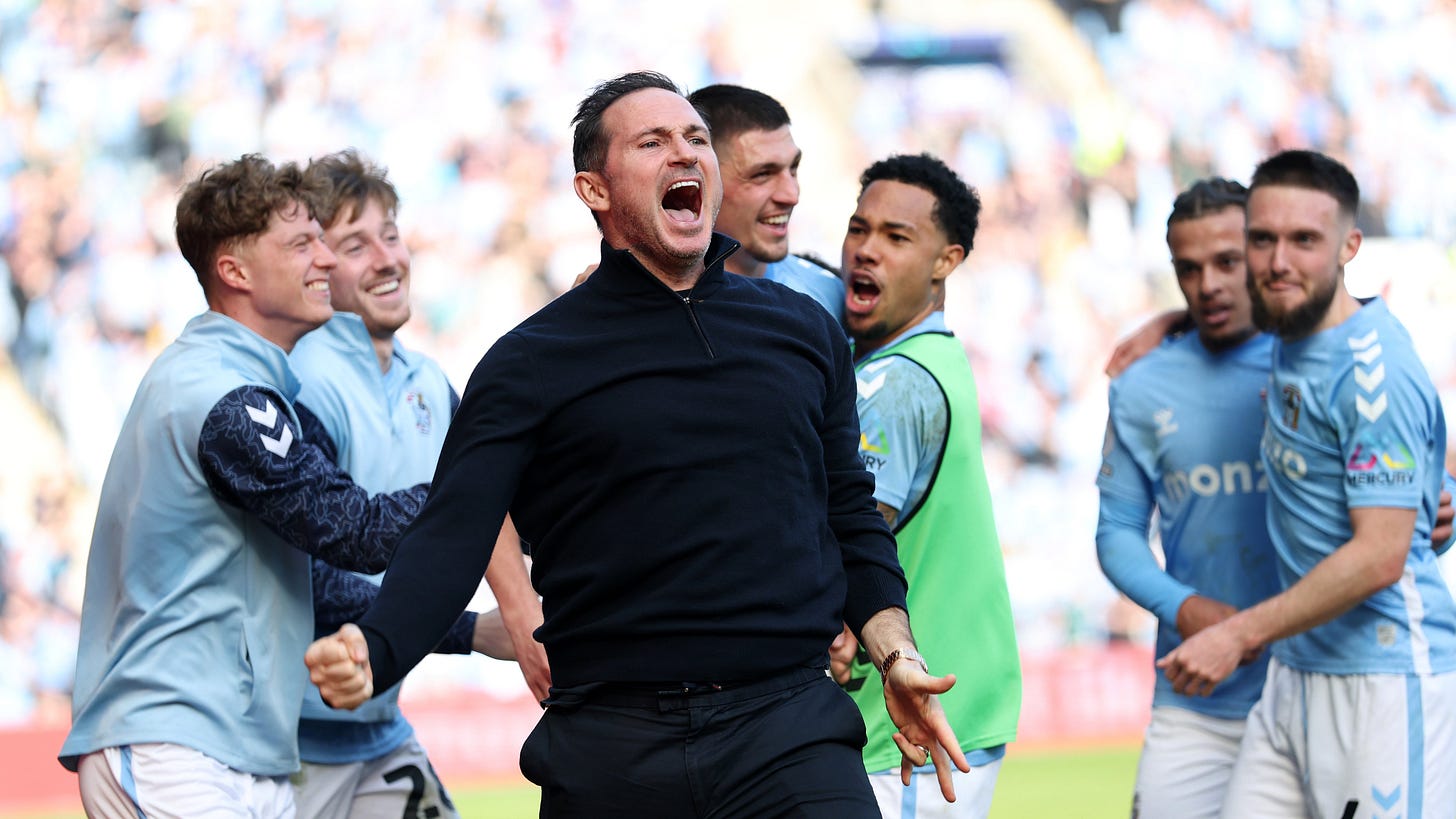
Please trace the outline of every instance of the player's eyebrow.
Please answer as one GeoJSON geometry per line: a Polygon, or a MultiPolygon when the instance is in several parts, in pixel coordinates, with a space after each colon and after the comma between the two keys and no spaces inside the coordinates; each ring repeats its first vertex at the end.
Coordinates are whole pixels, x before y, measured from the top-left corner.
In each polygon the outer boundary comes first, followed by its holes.
{"type": "Polygon", "coordinates": [[[688,123],[677,127],[669,126],[654,126],[642,129],[631,136],[632,142],[648,136],[654,136],[669,137],[676,132],[680,131],[686,135],[709,135],[706,127],[697,123],[688,123]]]}

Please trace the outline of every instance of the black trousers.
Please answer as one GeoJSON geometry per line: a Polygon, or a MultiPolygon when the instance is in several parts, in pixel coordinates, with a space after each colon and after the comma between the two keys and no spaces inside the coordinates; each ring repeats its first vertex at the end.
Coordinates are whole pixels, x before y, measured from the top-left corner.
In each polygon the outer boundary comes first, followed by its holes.
{"type": "Polygon", "coordinates": [[[610,818],[653,819],[799,817],[819,819],[880,819],[860,756],[867,736],[856,704],[820,669],[801,669],[789,675],[709,693],[632,692],[588,688],[548,700],[547,710],[522,747],[520,758],[522,773],[542,789],[541,819],[610,818]]]}

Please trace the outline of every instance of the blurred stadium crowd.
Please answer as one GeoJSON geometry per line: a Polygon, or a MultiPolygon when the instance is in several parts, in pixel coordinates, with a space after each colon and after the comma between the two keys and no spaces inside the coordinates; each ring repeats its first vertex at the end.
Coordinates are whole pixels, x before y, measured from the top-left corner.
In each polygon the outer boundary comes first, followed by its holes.
{"type": "Polygon", "coordinates": [[[596,252],[597,233],[570,189],[569,121],[576,101],[596,82],[632,68],[655,67],[690,89],[718,80],[757,87],[786,103],[805,157],[792,246],[834,261],[861,167],[891,152],[936,152],[979,188],[986,207],[976,249],[952,281],[947,316],[974,360],[988,439],[986,452],[1023,649],[1148,636],[1148,621],[1116,598],[1097,570],[1092,542],[1106,384],[1101,368],[1115,338],[1176,297],[1163,240],[1165,215],[1177,190],[1210,172],[1244,180],[1258,159],[1279,148],[1311,146],[1346,160],[1364,186],[1367,245],[1356,264],[1368,292],[1387,292],[1449,402],[1456,394],[1456,285],[1451,274],[1456,224],[1456,0],[964,0],[933,4],[888,0],[772,0],[677,5],[619,0],[439,0],[406,10],[382,0],[124,0],[0,0],[0,414],[6,442],[0,482],[0,724],[66,722],[77,612],[96,489],[136,383],[153,357],[203,305],[199,286],[172,244],[173,208],[180,185],[214,161],[253,151],[288,160],[353,146],[388,166],[403,197],[401,221],[414,254],[415,317],[403,335],[443,363],[459,388],[493,339],[565,287],[596,252]]]}

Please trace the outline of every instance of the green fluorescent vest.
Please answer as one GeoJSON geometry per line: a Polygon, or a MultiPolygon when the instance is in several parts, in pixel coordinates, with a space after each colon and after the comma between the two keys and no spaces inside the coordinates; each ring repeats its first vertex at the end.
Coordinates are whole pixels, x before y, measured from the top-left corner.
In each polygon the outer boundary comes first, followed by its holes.
{"type": "MultiPolygon", "coordinates": [[[[898,553],[909,584],[908,608],[916,642],[934,675],[955,674],[958,681],[940,700],[963,751],[995,747],[1015,739],[1021,696],[1020,667],[1004,567],[981,452],[981,423],[974,379],[961,344],[951,334],[920,333],[882,349],[860,364],[897,354],[924,367],[939,384],[949,405],[949,429],[936,472],[921,506],[901,511],[896,526],[898,553]]],[[[863,752],[867,772],[898,768],[902,756],[891,738],[896,729],[886,711],[878,674],[862,650],[846,687],[857,702],[866,723],[869,740],[863,752]]]]}

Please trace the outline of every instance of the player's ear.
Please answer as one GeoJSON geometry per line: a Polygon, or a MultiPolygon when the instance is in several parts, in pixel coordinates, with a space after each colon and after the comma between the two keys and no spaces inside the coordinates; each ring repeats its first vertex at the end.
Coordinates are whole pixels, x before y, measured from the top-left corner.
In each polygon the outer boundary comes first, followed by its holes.
{"type": "Polygon", "coordinates": [[[226,252],[221,252],[217,256],[213,266],[215,277],[219,283],[229,289],[246,291],[251,289],[251,283],[250,274],[243,259],[234,253],[226,252]]]}
{"type": "Polygon", "coordinates": [[[573,176],[573,183],[576,194],[587,207],[595,213],[606,212],[610,207],[610,198],[605,179],[601,173],[593,171],[580,171],[573,176]]]}
{"type": "Polygon", "coordinates": [[[1346,234],[1344,241],[1340,249],[1339,259],[1339,263],[1341,267],[1347,264],[1355,257],[1362,242],[1363,236],[1362,232],[1357,228],[1351,227],[1346,234]]]}
{"type": "Polygon", "coordinates": [[[948,244],[942,248],[935,261],[932,272],[932,282],[937,283],[943,282],[965,259],[965,252],[964,247],[958,244],[948,244]]]}

